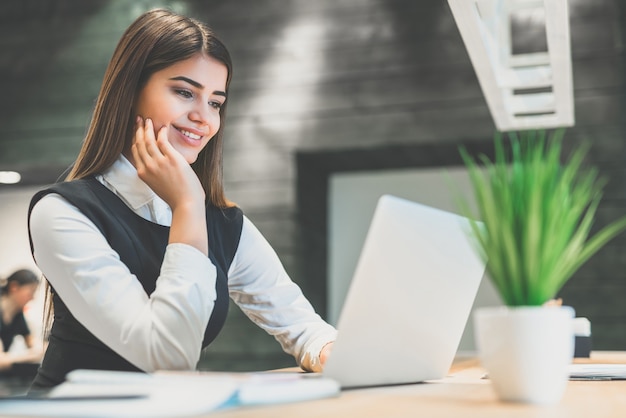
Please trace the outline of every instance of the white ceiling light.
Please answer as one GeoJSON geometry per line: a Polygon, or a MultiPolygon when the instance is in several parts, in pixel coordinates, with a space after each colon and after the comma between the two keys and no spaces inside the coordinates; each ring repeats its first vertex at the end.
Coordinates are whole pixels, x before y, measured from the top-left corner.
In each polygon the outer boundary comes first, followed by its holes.
{"type": "Polygon", "coordinates": [[[573,89],[568,6],[567,0],[447,0],[467,50],[497,129],[501,131],[563,127],[574,125],[573,89]]]}
{"type": "Polygon", "coordinates": [[[0,171],[0,184],[12,184],[19,183],[21,180],[21,176],[18,172],[12,171],[0,171]]]}

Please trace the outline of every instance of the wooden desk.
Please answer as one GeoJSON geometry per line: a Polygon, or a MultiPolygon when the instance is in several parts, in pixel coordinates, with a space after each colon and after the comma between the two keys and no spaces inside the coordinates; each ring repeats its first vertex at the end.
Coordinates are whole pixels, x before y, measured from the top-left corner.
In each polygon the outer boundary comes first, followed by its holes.
{"type": "MultiPolygon", "coordinates": [[[[485,373],[476,360],[460,359],[451,368],[449,376],[440,380],[417,384],[386,387],[357,389],[342,391],[339,397],[298,403],[242,408],[214,413],[209,416],[224,418],[248,417],[261,418],[301,417],[331,418],[335,417],[384,418],[419,416],[427,417],[500,418],[532,417],[541,418],[583,418],[626,417],[626,381],[569,381],[563,400],[556,406],[540,406],[502,402],[498,401],[488,379],[482,379],[485,373]]],[[[626,363],[626,352],[593,352],[591,359],[575,360],[584,363],[626,363]]]]}

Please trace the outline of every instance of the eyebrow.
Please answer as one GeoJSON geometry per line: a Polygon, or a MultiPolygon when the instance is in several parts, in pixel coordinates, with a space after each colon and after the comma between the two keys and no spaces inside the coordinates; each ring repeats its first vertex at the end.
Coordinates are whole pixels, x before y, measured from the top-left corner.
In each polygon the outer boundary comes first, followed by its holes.
{"type": "MultiPolygon", "coordinates": [[[[173,77],[169,79],[172,80],[183,81],[195,87],[200,89],[204,89],[204,86],[196,81],[193,80],[183,76],[176,76],[178,77],[173,77]]],[[[225,97],[227,96],[225,92],[223,91],[215,90],[217,91],[213,91],[213,94],[225,97]]]]}

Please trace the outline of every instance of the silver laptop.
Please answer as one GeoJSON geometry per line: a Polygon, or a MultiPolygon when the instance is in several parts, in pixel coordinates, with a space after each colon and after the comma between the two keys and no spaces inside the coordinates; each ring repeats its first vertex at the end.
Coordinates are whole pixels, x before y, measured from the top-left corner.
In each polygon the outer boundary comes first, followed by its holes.
{"type": "Polygon", "coordinates": [[[343,388],[412,383],[445,377],[455,356],[481,280],[485,270],[485,264],[476,253],[469,221],[461,216],[385,194],[379,200],[337,325],[338,337],[322,375],[336,379],[343,388]]]}

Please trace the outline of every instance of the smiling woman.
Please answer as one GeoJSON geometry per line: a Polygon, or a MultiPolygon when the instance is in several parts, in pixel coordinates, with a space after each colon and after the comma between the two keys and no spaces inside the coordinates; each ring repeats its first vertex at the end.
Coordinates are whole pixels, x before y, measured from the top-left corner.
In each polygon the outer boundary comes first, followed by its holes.
{"type": "Polygon", "coordinates": [[[197,54],[190,58],[176,63],[153,74],[139,93],[135,111],[142,119],[149,118],[157,130],[164,129],[163,133],[175,149],[183,155],[188,163],[194,163],[199,153],[220,128],[220,110],[226,99],[226,84],[228,76],[228,69],[224,64],[203,54],[197,54]]]}
{"type": "Polygon", "coordinates": [[[202,349],[214,340],[225,322],[230,297],[257,324],[273,336],[304,370],[321,371],[337,332],[317,315],[297,285],[289,278],[273,249],[239,207],[226,199],[222,183],[222,134],[232,67],[229,53],[208,27],[197,21],[163,9],[142,14],[123,34],[105,74],[89,128],[78,157],[66,181],[36,193],[29,208],[29,230],[34,258],[49,283],[48,306],[54,317],[46,353],[32,387],[38,389],[61,383],[69,371],[82,368],[152,372],[159,369],[194,370],[202,349]]]}

